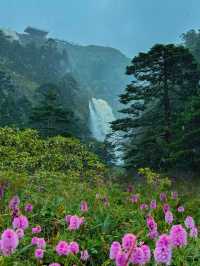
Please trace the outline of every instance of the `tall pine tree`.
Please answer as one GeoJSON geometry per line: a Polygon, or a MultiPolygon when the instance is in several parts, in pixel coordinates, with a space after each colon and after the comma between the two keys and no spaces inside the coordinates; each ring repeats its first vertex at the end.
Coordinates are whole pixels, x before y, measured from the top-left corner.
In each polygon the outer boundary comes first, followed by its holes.
{"type": "Polygon", "coordinates": [[[154,168],[160,168],[166,165],[170,154],[170,146],[174,137],[174,125],[177,118],[180,113],[184,108],[184,102],[192,95],[196,95],[198,91],[199,85],[200,75],[197,64],[187,48],[180,46],[176,46],[172,44],[166,45],[157,44],[148,53],[141,53],[132,60],[131,66],[127,67],[127,74],[133,76],[133,82],[127,86],[124,94],[120,95],[120,102],[127,107],[120,111],[124,114],[123,118],[117,120],[112,123],[112,127],[114,131],[122,131],[126,140],[124,145],[125,149],[125,159],[127,167],[139,167],[148,165],[154,168]]]}

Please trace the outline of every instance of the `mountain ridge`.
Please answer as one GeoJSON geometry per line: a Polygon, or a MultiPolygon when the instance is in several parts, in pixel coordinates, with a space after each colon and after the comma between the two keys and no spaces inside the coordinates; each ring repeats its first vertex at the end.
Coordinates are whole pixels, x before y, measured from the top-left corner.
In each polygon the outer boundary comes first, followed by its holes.
{"type": "MultiPolygon", "coordinates": [[[[105,99],[112,107],[116,116],[120,105],[117,97],[123,90],[128,80],[125,74],[126,67],[130,61],[123,53],[115,48],[95,45],[80,45],[57,39],[48,38],[47,32],[39,30],[34,28],[28,27],[23,34],[10,30],[0,29],[0,36],[1,45],[0,50],[0,70],[4,65],[14,78],[17,74],[19,79],[26,80],[30,91],[24,95],[29,100],[33,99],[34,106],[34,91],[36,87],[48,82],[63,84],[61,81],[65,79],[65,83],[66,87],[63,88],[63,95],[73,95],[74,99],[68,99],[64,105],[69,105],[74,101],[77,115],[83,123],[88,125],[89,113],[89,101],[92,97],[105,99]],[[75,82],[71,82],[73,78],[75,82]],[[72,84],[71,89],[69,84],[72,84]]],[[[21,88],[26,89],[20,85],[21,88]]]]}

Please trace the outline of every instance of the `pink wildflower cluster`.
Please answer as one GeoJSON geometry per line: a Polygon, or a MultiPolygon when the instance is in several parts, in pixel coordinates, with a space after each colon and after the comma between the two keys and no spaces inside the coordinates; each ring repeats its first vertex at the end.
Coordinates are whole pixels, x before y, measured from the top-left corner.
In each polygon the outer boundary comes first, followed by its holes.
{"type": "Polygon", "coordinates": [[[140,210],[148,210],[149,207],[146,203],[142,203],[140,206],[140,210]]]}
{"type": "Polygon", "coordinates": [[[10,201],[9,204],[9,209],[11,210],[11,214],[13,218],[18,217],[19,215],[19,210],[20,200],[18,196],[13,196],[10,201]]]}
{"type": "Polygon", "coordinates": [[[172,256],[172,249],[170,236],[164,234],[160,236],[156,243],[156,247],[154,251],[154,257],[156,262],[161,264],[170,265],[172,256]]]}
{"type": "Polygon", "coordinates": [[[19,243],[19,239],[17,234],[14,230],[10,229],[6,229],[2,234],[1,236],[0,245],[0,250],[4,256],[9,256],[14,253],[19,243]]]}
{"type": "Polygon", "coordinates": [[[22,229],[24,230],[28,228],[29,224],[28,220],[26,216],[21,215],[19,216],[14,218],[13,222],[12,224],[14,229],[22,229]]]}
{"type": "Polygon", "coordinates": [[[171,224],[172,224],[173,220],[173,215],[171,211],[167,211],[165,214],[165,219],[166,223],[171,224]]]}
{"type": "Polygon", "coordinates": [[[75,241],[73,241],[69,243],[65,241],[61,240],[62,241],[59,241],[55,248],[56,252],[59,256],[66,256],[70,254],[72,254],[76,255],[80,252],[81,254],[81,260],[83,261],[87,261],[89,258],[89,254],[87,250],[80,251],[79,244],[75,241]]]}
{"type": "Polygon", "coordinates": [[[82,201],[80,207],[81,211],[84,212],[88,212],[88,208],[89,210],[88,205],[86,201],[82,201]]]}
{"type": "Polygon", "coordinates": [[[193,217],[189,216],[187,216],[185,220],[185,224],[186,228],[190,230],[189,236],[195,238],[198,236],[198,230],[195,224],[193,217]]]}
{"type": "Polygon", "coordinates": [[[177,210],[179,213],[183,213],[185,210],[186,209],[182,206],[179,206],[177,209],[177,210]]]}
{"type": "Polygon", "coordinates": [[[150,204],[150,208],[152,209],[156,209],[157,208],[157,204],[156,200],[152,200],[150,204]]]}
{"type": "Polygon", "coordinates": [[[156,243],[156,247],[154,251],[154,257],[156,262],[161,264],[170,265],[172,257],[172,252],[173,248],[176,248],[185,246],[187,243],[187,233],[183,227],[181,226],[183,225],[173,225],[171,229],[169,235],[164,234],[160,236],[156,243]]]}
{"type": "Polygon", "coordinates": [[[24,209],[25,209],[26,212],[32,212],[33,211],[33,207],[32,204],[28,203],[29,204],[26,204],[24,209]]]}
{"type": "Polygon", "coordinates": [[[44,256],[44,251],[46,247],[46,240],[45,242],[44,238],[33,237],[31,241],[31,244],[35,246],[36,246],[35,252],[34,254],[36,259],[41,260],[44,256]]]}
{"type": "Polygon", "coordinates": [[[66,241],[59,241],[59,242],[56,247],[56,251],[59,256],[66,256],[71,253],[74,254],[78,254],[79,252],[79,247],[78,243],[74,241],[68,244],[66,241]]]}
{"type": "Polygon", "coordinates": [[[22,239],[24,236],[24,230],[20,228],[19,227],[16,231],[16,233],[19,239],[22,239]]]}
{"type": "Polygon", "coordinates": [[[163,193],[160,193],[160,201],[164,202],[167,201],[167,196],[165,192],[161,192],[163,193]]]}
{"type": "Polygon", "coordinates": [[[112,243],[111,247],[110,248],[110,259],[114,261],[115,261],[116,266],[126,266],[130,264],[140,265],[144,265],[148,263],[150,261],[151,255],[150,249],[147,245],[137,246],[136,240],[137,240],[135,235],[128,233],[127,235],[126,233],[122,239],[122,244],[116,241],[112,243]]]}
{"type": "Polygon", "coordinates": [[[37,234],[41,233],[42,229],[40,225],[37,226],[32,228],[32,232],[33,234],[37,234]]]}
{"type": "Polygon", "coordinates": [[[84,222],[84,217],[80,217],[76,215],[67,215],[65,218],[65,220],[68,225],[68,230],[72,231],[74,230],[78,230],[80,227],[84,222]]]}
{"type": "Polygon", "coordinates": [[[178,198],[178,192],[177,191],[173,191],[172,193],[171,191],[171,197],[173,200],[177,200],[178,198]]]}
{"type": "Polygon", "coordinates": [[[163,206],[163,210],[164,214],[169,211],[170,211],[170,208],[169,204],[165,203],[163,206]]]}
{"type": "Polygon", "coordinates": [[[13,196],[10,201],[9,204],[9,208],[10,210],[14,210],[18,208],[19,208],[20,202],[20,200],[18,196],[13,196]]]}
{"type": "Polygon", "coordinates": [[[81,250],[81,260],[84,261],[88,261],[89,257],[90,257],[88,251],[87,250],[83,250],[82,252],[81,250]]]}
{"type": "Polygon", "coordinates": [[[132,203],[137,203],[139,199],[139,196],[135,194],[131,195],[130,199],[132,203]]]}
{"type": "Polygon", "coordinates": [[[185,229],[184,229],[182,225],[176,225],[172,226],[172,227],[170,231],[171,242],[173,247],[182,247],[187,245],[187,233],[185,229]]]}
{"type": "Polygon", "coordinates": [[[149,215],[147,218],[147,226],[149,230],[149,234],[148,235],[150,239],[154,239],[158,237],[157,224],[152,216],[149,215]]]}

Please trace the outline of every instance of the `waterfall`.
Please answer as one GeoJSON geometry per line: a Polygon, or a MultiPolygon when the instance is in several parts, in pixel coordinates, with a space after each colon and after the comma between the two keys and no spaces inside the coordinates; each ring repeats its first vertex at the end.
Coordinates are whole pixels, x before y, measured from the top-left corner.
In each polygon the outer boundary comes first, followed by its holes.
{"type": "MultiPolygon", "coordinates": [[[[110,122],[114,121],[115,119],[111,106],[105,100],[101,99],[92,98],[89,102],[90,120],[90,129],[93,137],[97,140],[101,142],[105,140],[106,136],[112,132],[110,124],[110,122]]],[[[121,165],[123,161],[119,158],[122,157],[122,153],[120,151],[119,152],[117,146],[115,149],[115,155],[117,160],[116,164],[121,165]]],[[[117,135],[115,134],[108,140],[112,143],[116,143],[117,139],[117,135]]]]}
{"type": "Polygon", "coordinates": [[[103,142],[104,141],[107,134],[111,133],[110,123],[109,125],[109,123],[115,120],[114,113],[113,115],[112,109],[106,101],[101,99],[92,98],[90,102],[89,101],[90,119],[90,129],[93,137],[97,140],[101,142],[103,142]]]}

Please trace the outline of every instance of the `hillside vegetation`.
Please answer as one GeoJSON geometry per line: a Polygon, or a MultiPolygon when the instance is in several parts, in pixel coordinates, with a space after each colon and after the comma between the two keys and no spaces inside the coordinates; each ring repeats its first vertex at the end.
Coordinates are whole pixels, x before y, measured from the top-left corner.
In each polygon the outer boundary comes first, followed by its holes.
{"type": "MultiPolygon", "coordinates": [[[[57,137],[41,140],[36,131],[30,130],[18,131],[8,128],[0,129],[0,180],[1,208],[0,231],[4,232],[6,228],[14,228],[20,239],[18,244],[11,242],[13,246],[5,250],[3,243],[1,247],[3,254],[0,258],[0,265],[17,265],[21,266],[44,265],[49,265],[54,262],[67,266],[78,265],[116,265],[127,265],[118,263],[119,258],[113,257],[113,244],[110,251],[111,244],[115,241],[120,242],[125,234],[130,233],[137,238],[137,250],[141,251],[144,242],[151,250],[151,255],[139,258],[148,265],[155,265],[155,258],[158,262],[158,257],[153,258],[153,252],[155,248],[158,235],[170,234],[172,225],[182,224],[182,230],[187,230],[187,244],[184,239],[178,246],[171,247],[171,244],[167,249],[172,258],[168,257],[162,261],[172,261],[172,265],[186,265],[195,266],[200,264],[200,241],[195,232],[200,218],[199,206],[200,202],[193,191],[188,192],[184,183],[178,188],[180,193],[174,192],[170,180],[147,169],[141,169],[140,173],[146,181],[142,184],[134,185],[134,176],[131,185],[122,187],[115,182],[97,156],[87,151],[86,147],[77,140],[71,138],[57,137]],[[184,221],[188,215],[192,215],[196,223],[192,229],[184,229],[184,221]],[[169,213],[174,216],[168,220],[169,213]],[[152,220],[154,228],[151,227],[152,220]]],[[[131,258],[131,264],[138,265],[137,258],[131,258]]],[[[125,248],[123,255],[133,251],[125,248]]]]}

